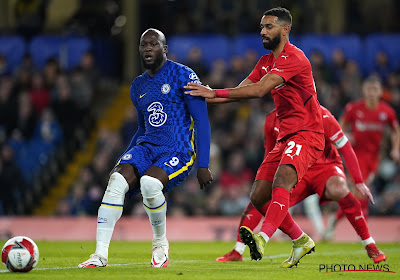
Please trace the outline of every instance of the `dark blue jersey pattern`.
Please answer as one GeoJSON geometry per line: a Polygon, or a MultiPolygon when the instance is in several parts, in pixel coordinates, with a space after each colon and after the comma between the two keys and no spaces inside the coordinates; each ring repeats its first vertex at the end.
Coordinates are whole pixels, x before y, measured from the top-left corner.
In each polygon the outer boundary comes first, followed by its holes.
{"type": "Polygon", "coordinates": [[[184,86],[189,82],[200,82],[196,74],[188,67],[178,63],[168,60],[153,77],[146,72],[136,78],[132,83],[130,91],[130,95],[133,105],[136,107],[138,119],[138,130],[134,136],[127,150],[142,143],[148,143],[159,146],[164,146],[181,153],[195,153],[197,149],[198,159],[198,167],[208,167],[209,163],[210,135],[210,127],[208,119],[207,105],[204,98],[191,96],[185,93],[184,86]]]}

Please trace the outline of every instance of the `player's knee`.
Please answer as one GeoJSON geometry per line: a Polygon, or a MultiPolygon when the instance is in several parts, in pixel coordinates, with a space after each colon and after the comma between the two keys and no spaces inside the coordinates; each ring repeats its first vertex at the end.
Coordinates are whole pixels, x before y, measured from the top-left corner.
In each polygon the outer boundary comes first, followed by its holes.
{"type": "Polygon", "coordinates": [[[110,178],[107,186],[106,193],[111,196],[117,197],[118,196],[124,196],[129,189],[129,186],[127,181],[124,176],[117,172],[114,172],[114,173],[110,175],[110,178]]]}
{"type": "Polygon", "coordinates": [[[140,187],[143,198],[148,199],[154,198],[155,197],[162,193],[163,185],[160,180],[157,179],[153,177],[146,175],[145,175],[141,177],[140,182],[140,187]]]}
{"type": "Polygon", "coordinates": [[[346,181],[343,177],[338,176],[334,176],[330,178],[329,178],[326,185],[327,196],[329,196],[327,198],[335,201],[340,200],[340,199],[346,197],[349,192],[349,190],[346,181]]]}

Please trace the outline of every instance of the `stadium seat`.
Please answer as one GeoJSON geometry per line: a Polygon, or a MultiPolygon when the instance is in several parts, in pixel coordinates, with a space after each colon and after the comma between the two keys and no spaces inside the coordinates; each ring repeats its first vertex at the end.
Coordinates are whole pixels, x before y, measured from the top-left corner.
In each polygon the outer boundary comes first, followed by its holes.
{"type": "Polygon", "coordinates": [[[90,50],[92,45],[90,40],[85,37],[67,37],[44,35],[35,37],[31,42],[30,47],[30,52],[32,56],[35,66],[42,70],[46,63],[51,57],[58,60],[62,68],[68,71],[73,70],[79,64],[81,57],[86,51],[90,50]]]}
{"type": "Polygon", "coordinates": [[[222,35],[216,35],[212,34],[206,35],[200,34],[198,35],[179,35],[170,37],[167,41],[167,45],[169,46],[169,52],[174,53],[177,57],[179,62],[185,63],[188,53],[192,47],[196,46],[200,48],[203,52],[203,56],[208,67],[212,64],[215,60],[220,58],[226,61],[228,61],[230,57],[229,48],[229,40],[226,36],[222,35]]]}
{"type": "Polygon", "coordinates": [[[379,51],[383,51],[387,54],[389,61],[390,70],[395,71],[400,69],[400,34],[372,34],[365,38],[365,46],[366,48],[364,60],[365,60],[365,67],[368,75],[374,68],[376,55],[379,51]]]}
{"type": "MultiPolygon", "coordinates": [[[[258,33],[251,33],[247,34],[241,34],[235,37],[234,41],[233,48],[230,53],[232,54],[230,55],[242,55],[248,51],[249,50],[255,50],[258,54],[259,57],[269,53],[270,51],[265,49],[262,44],[261,35],[258,33]]],[[[296,36],[292,35],[290,35],[290,42],[295,45],[298,46],[299,41],[296,36]]]]}
{"type": "Polygon", "coordinates": [[[300,46],[303,50],[306,56],[310,58],[310,56],[313,51],[317,51],[321,52],[325,60],[329,65],[332,61],[332,54],[335,49],[341,49],[345,54],[347,59],[355,60],[362,68],[364,59],[363,54],[362,45],[359,36],[355,35],[304,35],[301,39],[300,46]]]}
{"type": "Polygon", "coordinates": [[[49,59],[54,58],[61,62],[60,56],[62,51],[65,47],[63,44],[63,40],[61,36],[55,36],[43,35],[33,38],[29,47],[29,51],[32,57],[35,66],[42,71],[46,63],[49,59]]]}
{"type": "Polygon", "coordinates": [[[19,36],[15,35],[10,35],[12,36],[1,36],[0,39],[0,54],[4,55],[7,59],[10,69],[8,69],[12,72],[13,72],[19,67],[26,52],[26,44],[23,38],[19,36]]]}
{"type": "Polygon", "coordinates": [[[65,67],[67,71],[71,71],[72,70],[80,64],[80,61],[83,54],[91,49],[92,45],[91,41],[88,38],[84,37],[71,37],[66,40],[67,54],[67,62],[65,67]]]}

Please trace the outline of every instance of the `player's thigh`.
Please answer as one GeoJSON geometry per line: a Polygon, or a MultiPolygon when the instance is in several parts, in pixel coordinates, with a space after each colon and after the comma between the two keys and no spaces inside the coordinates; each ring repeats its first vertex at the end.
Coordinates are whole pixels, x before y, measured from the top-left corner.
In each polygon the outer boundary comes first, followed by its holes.
{"type": "Polygon", "coordinates": [[[328,201],[336,201],[342,198],[347,195],[349,191],[347,185],[346,181],[346,177],[341,164],[337,164],[331,163],[332,164],[320,165],[312,168],[312,170],[318,169],[313,172],[311,172],[314,178],[313,183],[313,187],[315,191],[320,197],[321,204],[328,201]]]}
{"type": "MultiPolygon", "coordinates": [[[[299,182],[305,174],[308,169],[313,165],[322,154],[325,144],[324,135],[307,131],[301,131],[297,133],[282,141],[281,149],[283,148],[282,154],[280,162],[280,166],[285,165],[293,166],[295,170],[297,177],[297,182],[299,182]]],[[[287,172],[290,176],[293,173],[288,169],[286,168],[281,170],[287,172]]],[[[285,180],[285,178],[283,177],[280,179],[285,180]]]]}
{"type": "Polygon", "coordinates": [[[156,166],[162,169],[165,173],[167,175],[168,181],[163,191],[166,192],[179,185],[186,179],[190,172],[193,166],[195,157],[194,155],[190,155],[187,153],[178,153],[174,151],[170,151],[162,154],[153,164],[153,166],[156,166]]]}
{"type": "Polygon", "coordinates": [[[127,164],[131,165],[138,171],[136,171],[139,176],[139,177],[143,176],[146,171],[153,165],[153,156],[151,152],[149,147],[146,145],[138,145],[129,150],[124,153],[116,164],[116,167],[120,165],[127,164]]]}

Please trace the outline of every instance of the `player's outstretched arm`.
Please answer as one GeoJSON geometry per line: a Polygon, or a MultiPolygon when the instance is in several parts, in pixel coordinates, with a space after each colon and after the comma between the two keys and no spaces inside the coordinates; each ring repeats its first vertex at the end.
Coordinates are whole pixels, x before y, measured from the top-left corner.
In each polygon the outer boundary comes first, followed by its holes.
{"type": "Polygon", "coordinates": [[[399,148],[400,144],[400,129],[398,124],[396,124],[392,129],[391,138],[392,144],[392,148],[390,154],[390,155],[394,162],[400,163],[400,152],[399,148]]]}
{"type": "Polygon", "coordinates": [[[201,96],[207,98],[213,98],[218,97],[234,99],[245,99],[258,98],[262,97],[269,92],[275,87],[283,83],[284,83],[284,79],[277,74],[269,73],[262,78],[259,82],[251,84],[243,85],[235,88],[225,89],[219,89],[215,90],[210,88],[193,82],[189,83],[184,87],[187,91],[184,93],[194,96],[201,96]]]}
{"type": "Polygon", "coordinates": [[[188,106],[191,115],[194,121],[196,132],[197,141],[198,165],[197,177],[201,188],[205,187],[211,183],[213,179],[212,175],[208,167],[209,165],[210,143],[211,134],[210,127],[208,117],[207,107],[206,103],[203,98],[195,98],[188,96],[191,98],[186,98],[186,102],[188,106]]]}

